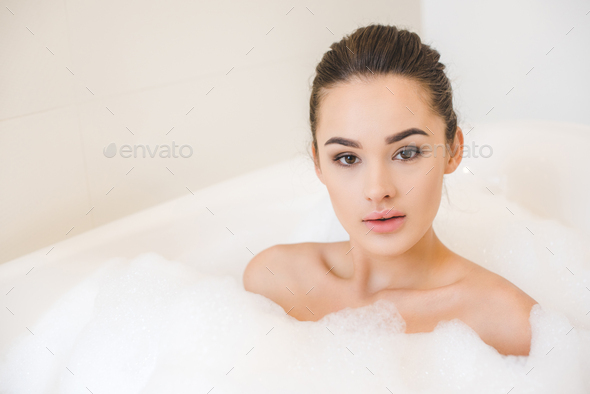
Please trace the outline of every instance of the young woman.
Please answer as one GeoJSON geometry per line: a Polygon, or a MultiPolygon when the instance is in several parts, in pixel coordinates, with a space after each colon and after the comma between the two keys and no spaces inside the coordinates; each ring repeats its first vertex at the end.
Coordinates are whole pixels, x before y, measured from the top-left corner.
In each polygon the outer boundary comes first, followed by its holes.
{"type": "Polygon", "coordinates": [[[530,312],[536,301],[506,279],[452,252],[439,240],[431,226],[439,208],[444,175],[454,172],[462,160],[463,135],[452,105],[452,89],[437,51],[422,43],[417,34],[391,26],[371,25],[360,28],[331,46],[317,66],[310,101],[310,120],[313,142],[311,147],[317,175],[328,191],[337,217],[350,237],[349,241],[330,243],[279,244],[257,254],[247,266],[243,278],[245,289],[266,296],[281,306],[290,315],[301,321],[316,321],[326,315],[348,307],[362,307],[383,298],[393,301],[406,323],[406,333],[431,332],[441,320],[460,319],[478,333],[481,339],[502,354],[529,355],[531,341],[530,312]]]}

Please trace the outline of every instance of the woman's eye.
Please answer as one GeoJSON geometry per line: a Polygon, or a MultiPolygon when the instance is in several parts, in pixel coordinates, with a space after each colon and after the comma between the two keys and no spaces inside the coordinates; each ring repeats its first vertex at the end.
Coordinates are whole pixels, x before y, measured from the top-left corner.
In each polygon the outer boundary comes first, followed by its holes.
{"type": "Polygon", "coordinates": [[[342,155],[344,156],[340,156],[334,160],[338,161],[342,165],[346,166],[350,166],[354,164],[355,164],[357,157],[353,155],[342,155]]]}
{"type": "Polygon", "coordinates": [[[404,148],[395,156],[401,156],[401,160],[410,160],[416,157],[419,152],[417,149],[410,149],[404,148]]]}
{"type": "MultiPolygon", "coordinates": [[[[408,148],[402,148],[394,158],[394,159],[398,157],[402,162],[408,162],[416,159],[421,152],[419,148],[406,147],[408,148]]],[[[356,164],[358,157],[354,155],[350,154],[344,154],[333,159],[339,165],[346,167],[351,167],[356,164]]]]}

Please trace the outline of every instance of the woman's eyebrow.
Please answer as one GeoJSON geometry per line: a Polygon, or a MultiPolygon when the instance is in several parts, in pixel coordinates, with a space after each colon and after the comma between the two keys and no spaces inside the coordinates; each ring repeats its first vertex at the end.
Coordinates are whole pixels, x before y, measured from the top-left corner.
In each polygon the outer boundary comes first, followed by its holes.
{"type": "MultiPolygon", "coordinates": [[[[417,128],[411,128],[389,136],[385,138],[385,143],[388,145],[397,142],[415,134],[428,136],[428,134],[422,130],[417,128]]],[[[350,147],[362,149],[362,145],[357,141],[340,137],[333,137],[326,141],[325,146],[329,144],[338,144],[350,147]]]]}

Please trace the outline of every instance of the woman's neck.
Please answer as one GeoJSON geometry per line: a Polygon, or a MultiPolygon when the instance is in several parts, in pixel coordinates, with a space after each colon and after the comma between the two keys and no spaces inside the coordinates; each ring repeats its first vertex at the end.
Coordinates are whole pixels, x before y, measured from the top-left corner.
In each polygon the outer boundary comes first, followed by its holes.
{"type": "Polygon", "coordinates": [[[350,252],[353,264],[353,274],[348,279],[355,291],[361,295],[369,296],[386,289],[424,289],[437,287],[437,273],[441,272],[442,268],[454,253],[447,248],[438,238],[431,226],[424,235],[412,248],[397,256],[389,256],[377,255],[369,253],[352,240],[349,242],[352,248],[350,252]]]}

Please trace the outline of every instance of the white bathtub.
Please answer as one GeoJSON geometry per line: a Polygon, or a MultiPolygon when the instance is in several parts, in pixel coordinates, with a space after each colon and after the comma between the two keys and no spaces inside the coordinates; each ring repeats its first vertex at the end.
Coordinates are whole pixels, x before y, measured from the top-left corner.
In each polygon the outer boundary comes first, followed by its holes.
{"type": "Polygon", "coordinates": [[[243,269],[252,256],[272,244],[308,241],[325,242],[348,239],[331,208],[325,187],[317,180],[309,159],[298,157],[199,191],[146,210],[14,260],[0,265],[0,289],[5,293],[0,333],[0,389],[9,392],[157,392],[174,388],[174,392],[299,392],[320,392],[323,386],[342,391],[399,392],[482,392],[507,389],[513,393],[544,392],[566,388],[573,392],[590,392],[590,255],[588,248],[590,229],[590,179],[586,155],[590,141],[590,127],[570,124],[526,121],[477,126],[468,133],[465,143],[489,144],[493,150],[491,158],[466,158],[456,172],[445,179],[451,203],[444,197],[435,224],[436,232],[451,249],[504,276],[535,298],[543,308],[531,317],[537,326],[530,357],[500,356],[459,321],[443,323],[434,333],[385,335],[380,329],[398,330],[399,321],[370,317],[371,308],[329,316],[318,323],[294,321],[277,305],[259,295],[245,294],[240,280],[243,269]],[[157,316],[136,314],[153,303],[171,326],[162,326],[157,316]],[[342,342],[329,336],[319,340],[330,323],[341,328],[342,342]],[[136,283],[135,304],[116,298],[136,283]],[[264,327],[281,327],[283,336],[257,332],[264,327]],[[206,342],[218,347],[222,359],[205,352],[206,342]],[[142,330],[129,336],[128,328],[142,326],[142,330]],[[208,307],[193,304],[190,299],[206,301],[208,307]],[[203,310],[218,317],[207,322],[203,310]],[[375,325],[354,325],[371,318],[375,325]],[[193,311],[189,319],[181,311],[193,311]],[[126,353],[130,359],[117,363],[126,353]],[[216,332],[225,339],[219,344],[216,332]],[[192,333],[178,327],[192,327],[192,333]],[[392,347],[384,352],[383,343],[392,347]],[[218,311],[227,307],[228,315],[218,311]]]}

